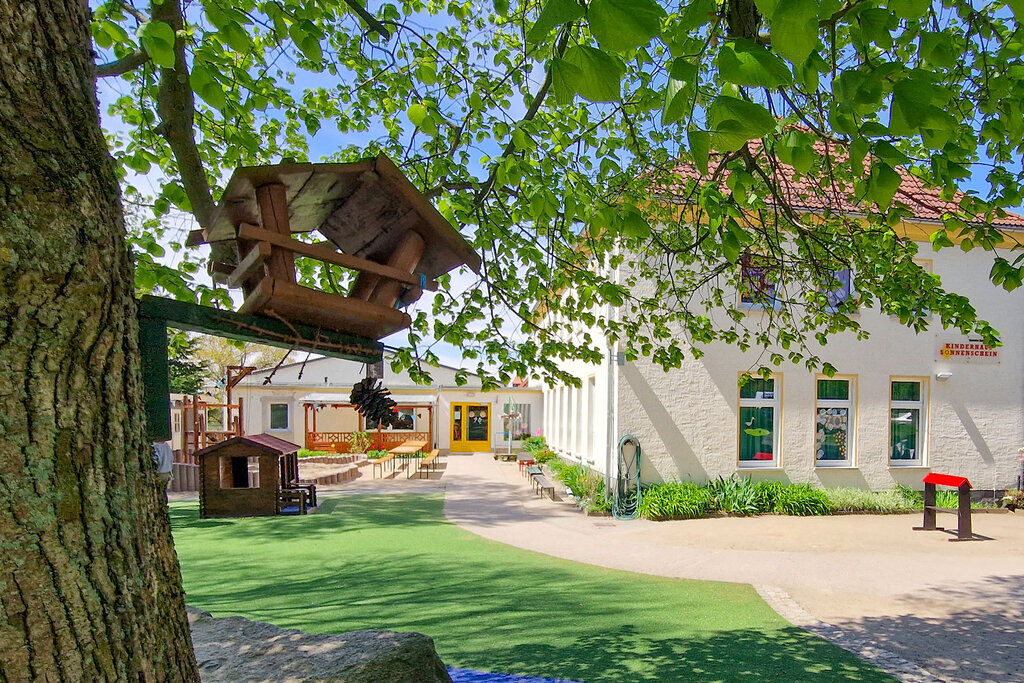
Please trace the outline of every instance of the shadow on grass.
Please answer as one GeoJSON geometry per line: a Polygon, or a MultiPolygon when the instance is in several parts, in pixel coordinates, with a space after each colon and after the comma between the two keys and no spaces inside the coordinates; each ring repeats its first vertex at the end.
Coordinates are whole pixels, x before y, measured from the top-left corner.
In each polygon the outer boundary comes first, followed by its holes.
{"type": "Polygon", "coordinates": [[[879,681],[892,679],[841,650],[782,621],[747,585],[665,579],[602,569],[527,552],[481,539],[441,520],[441,496],[359,496],[327,501],[319,514],[287,519],[197,520],[195,509],[175,509],[175,536],[189,602],[220,616],[235,614],[309,632],[337,633],[370,627],[430,634],[446,664],[470,669],[562,678],[587,682],[759,680],[800,681],[879,681]]]}

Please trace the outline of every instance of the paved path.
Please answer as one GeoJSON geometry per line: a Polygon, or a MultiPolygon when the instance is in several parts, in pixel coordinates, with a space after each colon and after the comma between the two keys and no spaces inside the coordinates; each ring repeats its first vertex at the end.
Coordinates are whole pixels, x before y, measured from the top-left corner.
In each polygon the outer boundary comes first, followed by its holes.
{"type": "MultiPolygon", "coordinates": [[[[891,654],[894,666],[903,658],[935,675],[931,680],[1024,682],[1024,515],[976,514],[974,531],[997,540],[967,543],[949,543],[941,532],[912,532],[911,527],[920,521],[916,515],[873,516],[722,518],[659,523],[585,516],[566,503],[539,499],[513,463],[498,463],[486,454],[447,456],[445,514],[451,521],[483,537],[554,556],[606,567],[664,576],[754,584],[778,611],[795,623],[812,629],[828,629],[865,650],[891,654]]],[[[921,670],[907,669],[905,680],[930,680],[921,670]]]]}

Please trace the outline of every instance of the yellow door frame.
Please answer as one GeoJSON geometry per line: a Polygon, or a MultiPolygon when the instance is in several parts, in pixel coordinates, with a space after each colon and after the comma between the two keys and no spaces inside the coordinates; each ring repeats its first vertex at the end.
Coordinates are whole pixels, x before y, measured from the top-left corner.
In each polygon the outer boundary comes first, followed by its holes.
{"type": "Polygon", "coordinates": [[[489,403],[472,403],[460,402],[451,404],[450,417],[450,451],[455,452],[462,452],[491,451],[491,407],[489,403]],[[486,440],[467,440],[469,412],[470,408],[475,409],[483,408],[486,412],[486,440]],[[456,415],[457,411],[460,417],[459,433],[456,432],[456,415]]]}

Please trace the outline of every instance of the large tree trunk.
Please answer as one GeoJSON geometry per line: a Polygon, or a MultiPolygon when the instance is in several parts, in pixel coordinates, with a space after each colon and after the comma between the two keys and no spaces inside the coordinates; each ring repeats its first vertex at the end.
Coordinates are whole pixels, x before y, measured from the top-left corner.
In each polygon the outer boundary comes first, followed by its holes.
{"type": "Polygon", "coordinates": [[[171,539],[168,515],[156,488],[154,468],[145,436],[135,305],[118,185],[98,120],[87,3],[83,0],[0,0],[0,253],[0,681],[198,681],[178,567],[171,539]]]}

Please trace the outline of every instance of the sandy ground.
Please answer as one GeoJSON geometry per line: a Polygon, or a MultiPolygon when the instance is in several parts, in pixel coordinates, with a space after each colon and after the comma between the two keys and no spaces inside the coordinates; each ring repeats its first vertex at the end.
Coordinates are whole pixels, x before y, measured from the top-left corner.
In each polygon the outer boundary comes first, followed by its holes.
{"type": "MultiPolygon", "coordinates": [[[[914,532],[912,527],[921,523],[919,514],[883,516],[863,515],[801,518],[769,515],[752,518],[719,518],[658,523],[585,516],[560,495],[558,501],[538,497],[515,463],[498,463],[488,454],[455,454],[444,457],[441,467],[428,478],[408,478],[402,469],[384,478],[372,478],[372,467],[363,466],[356,480],[318,489],[326,495],[373,493],[445,493],[445,514],[450,521],[485,538],[563,558],[606,567],[662,576],[746,583],[788,595],[800,610],[839,629],[847,638],[859,639],[895,654],[945,681],[1024,681],[1024,514],[975,514],[974,531],[993,540],[952,544],[942,532],[914,532]]],[[[955,524],[955,517],[942,515],[939,523],[955,524]]],[[[171,498],[195,498],[195,494],[171,494],[171,498]]]]}
{"type": "Polygon", "coordinates": [[[515,464],[498,463],[486,455],[450,456],[445,511],[450,520],[482,536],[551,555],[607,567],[673,577],[728,581],[783,588],[809,614],[911,661],[944,681],[1024,681],[1024,514],[975,514],[973,530],[994,540],[951,544],[944,533],[911,531],[921,521],[919,515],[857,515],[808,518],[765,516],[753,518],[720,518],[659,523],[584,516],[566,503],[537,498],[515,464]]]}

